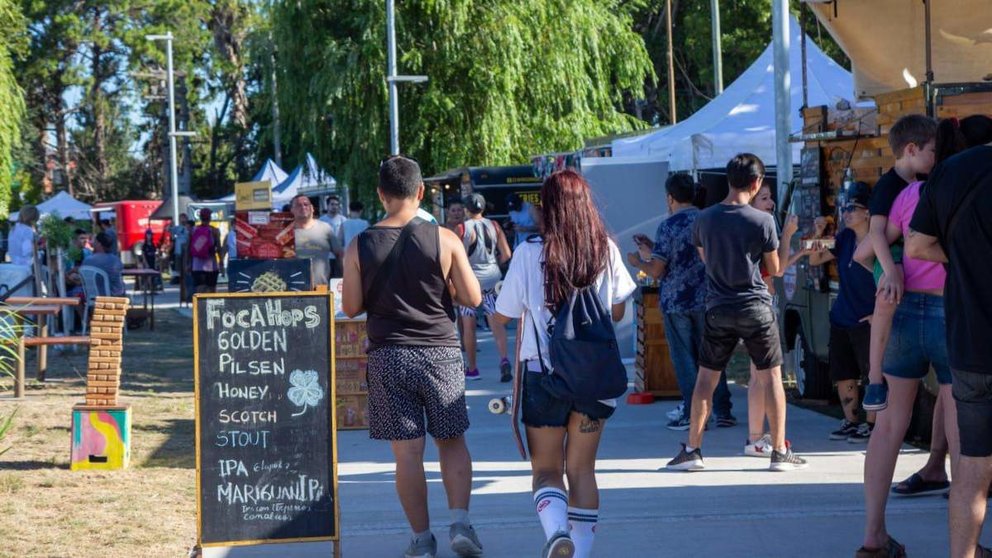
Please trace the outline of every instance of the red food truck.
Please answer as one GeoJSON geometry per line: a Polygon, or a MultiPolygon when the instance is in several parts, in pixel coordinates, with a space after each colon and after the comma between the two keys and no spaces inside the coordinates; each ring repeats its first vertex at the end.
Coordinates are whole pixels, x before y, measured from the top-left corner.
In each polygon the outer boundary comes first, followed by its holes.
{"type": "Polygon", "coordinates": [[[124,201],[100,203],[94,205],[93,210],[96,221],[104,218],[105,213],[113,212],[115,218],[121,259],[125,266],[132,266],[137,264],[141,246],[144,241],[145,230],[151,227],[156,245],[160,245],[171,221],[149,220],[149,216],[164,202],[160,200],[124,200],[124,201]]]}

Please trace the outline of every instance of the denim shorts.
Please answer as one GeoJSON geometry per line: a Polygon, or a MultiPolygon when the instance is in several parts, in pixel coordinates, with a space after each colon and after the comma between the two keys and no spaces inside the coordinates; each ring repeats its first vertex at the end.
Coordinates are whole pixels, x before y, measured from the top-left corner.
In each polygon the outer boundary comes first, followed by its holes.
{"type": "Polygon", "coordinates": [[[526,363],[522,363],[521,372],[524,376],[522,380],[522,386],[523,394],[521,403],[522,421],[527,427],[567,427],[572,411],[584,415],[593,420],[606,420],[614,414],[616,408],[600,402],[574,402],[561,399],[546,390],[541,380],[544,373],[528,371],[526,363]]]}
{"type": "Polygon", "coordinates": [[[934,369],[939,383],[947,386],[952,383],[946,340],[946,326],[943,296],[907,292],[903,296],[894,314],[889,342],[885,350],[883,361],[883,372],[891,376],[908,379],[923,379],[928,372],[931,365],[934,369]]]}

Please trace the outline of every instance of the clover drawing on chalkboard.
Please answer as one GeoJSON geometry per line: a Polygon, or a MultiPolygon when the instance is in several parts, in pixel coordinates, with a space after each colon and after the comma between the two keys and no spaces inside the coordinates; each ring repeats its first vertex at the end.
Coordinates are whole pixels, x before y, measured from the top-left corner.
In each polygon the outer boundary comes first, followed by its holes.
{"type": "Polygon", "coordinates": [[[291,372],[290,377],[291,386],[288,391],[288,397],[292,403],[303,408],[299,413],[295,413],[290,416],[294,417],[299,416],[305,413],[309,406],[316,406],[323,397],[324,393],[318,382],[318,373],[314,370],[302,370],[296,369],[291,372]]]}

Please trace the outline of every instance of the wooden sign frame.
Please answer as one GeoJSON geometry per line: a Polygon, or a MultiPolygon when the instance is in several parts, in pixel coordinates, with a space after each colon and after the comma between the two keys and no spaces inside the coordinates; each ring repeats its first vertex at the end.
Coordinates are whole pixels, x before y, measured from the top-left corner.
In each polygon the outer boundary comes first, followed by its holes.
{"type": "Polygon", "coordinates": [[[194,387],[195,391],[194,409],[195,415],[194,431],[195,435],[197,531],[197,544],[202,547],[229,547],[270,544],[283,544],[332,541],[335,548],[333,555],[338,556],[340,536],[340,513],[338,473],[338,452],[336,399],[336,367],[334,355],[335,347],[335,312],[333,296],[327,293],[307,293],[295,292],[273,293],[248,293],[196,294],[193,298],[194,387]],[[333,496],[334,519],[333,524],[334,534],[329,537],[313,537],[222,541],[203,543],[202,490],[201,476],[202,468],[201,458],[200,405],[201,392],[200,387],[199,337],[200,319],[198,308],[198,299],[228,299],[231,298],[309,298],[328,302],[328,361],[330,365],[330,374],[328,389],[328,406],[331,441],[331,489],[333,496]]]}

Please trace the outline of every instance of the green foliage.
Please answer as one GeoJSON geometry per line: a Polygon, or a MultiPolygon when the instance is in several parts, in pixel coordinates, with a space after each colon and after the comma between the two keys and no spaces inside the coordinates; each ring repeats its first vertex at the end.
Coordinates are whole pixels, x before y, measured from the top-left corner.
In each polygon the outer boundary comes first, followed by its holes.
{"type": "Polygon", "coordinates": [[[64,221],[58,212],[52,212],[42,217],[39,222],[38,226],[39,236],[46,238],[46,244],[51,247],[56,248],[68,249],[72,243],[74,230],[72,225],[64,221]]]}
{"type": "MultiPolygon", "coordinates": [[[[21,335],[22,327],[18,323],[16,312],[8,307],[0,307],[0,340],[8,340],[15,339],[21,335]]],[[[0,342],[0,376],[12,377],[19,356],[15,343],[5,342],[0,342]]],[[[8,416],[0,416],[0,443],[7,436],[12,428],[17,409],[15,408],[8,416]]],[[[0,457],[11,448],[0,448],[0,457]]]]}
{"type": "MultiPolygon", "coordinates": [[[[633,32],[628,3],[620,1],[414,0],[397,5],[398,73],[429,75],[430,82],[420,85],[400,84],[400,150],[418,159],[428,174],[463,165],[495,165],[527,162],[534,153],[581,148],[584,138],[635,129],[643,124],[621,111],[624,94],[639,98],[644,80],[651,78],[651,64],[640,37],[633,32]]],[[[389,148],[384,5],[382,1],[302,0],[275,4],[272,19],[279,99],[285,147],[297,163],[308,150],[340,180],[367,196],[374,187],[377,163],[389,148]]]]}
{"type": "Polygon", "coordinates": [[[16,80],[14,69],[14,58],[23,53],[25,41],[25,20],[13,0],[0,0],[0,34],[3,38],[0,42],[0,219],[7,219],[11,197],[11,184],[15,170],[13,164],[13,151],[18,146],[21,135],[21,121],[25,108],[22,91],[16,80]]]}

